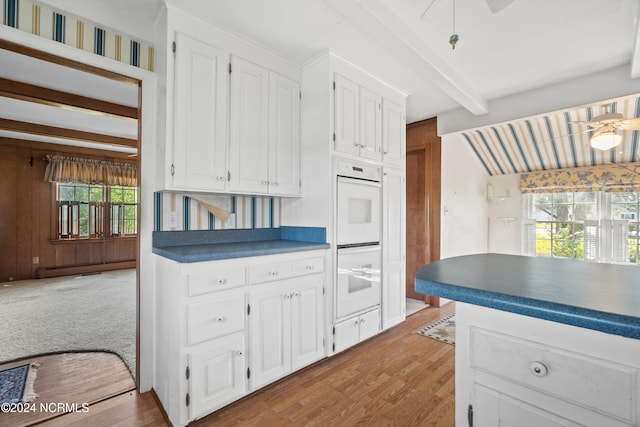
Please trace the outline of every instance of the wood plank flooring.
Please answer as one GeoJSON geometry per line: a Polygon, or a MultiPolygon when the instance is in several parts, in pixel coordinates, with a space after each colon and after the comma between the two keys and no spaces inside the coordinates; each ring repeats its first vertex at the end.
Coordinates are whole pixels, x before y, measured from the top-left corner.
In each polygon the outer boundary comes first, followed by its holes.
{"type": "MultiPolygon", "coordinates": [[[[450,427],[454,425],[454,362],[455,347],[417,334],[417,330],[455,311],[454,302],[439,308],[426,308],[409,317],[405,322],[354,348],[320,362],[258,391],[190,425],[194,427],[215,426],[387,426],[442,426],[450,427]]],[[[169,426],[162,411],[152,393],[140,394],[134,391],[126,391],[91,405],[88,413],[72,413],[47,421],[40,425],[51,427],[92,425],[96,427],[119,426],[169,426]]],[[[94,388],[119,389],[109,381],[119,369],[115,367],[101,369],[102,374],[96,378],[95,367],[91,366],[92,378],[86,388],[85,394],[73,401],[87,401],[94,388]]],[[[41,366],[36,384],[42,377],[56,402],[63,392],[65,375],[52,365],[56,379],[46,380],[43,359],[38,358],[41,366]]],[[[0,426],[13,426],[22,424],[5,424],[5,414],[0,414],[0,426]]],[[[39,385],[35,388],[42,400],[46,397],[39,385]]]]}
{"type": "Polygon", "coordinates": [[[265,388],[192,424],[194,427],[213,426],[287,426],[291,425],[326,426],[453,426],[455,422],[454,405],[454,363],[455,347],[417,334],[417,330],[453,312],[456,306],[452,303],[440,308],[425,309],[408,318],[405,322],[358,346],[325,360],[265,388]]]}
{"type": "Polygon", "coordinates": [[[111,353],[92,352],[88,353],[67,353],[42,356],[16,361],[0,365],[0,370],[35,362],[40,364],[34,385],[34,389],[38,397],[35,402],[34,412],[20,413],[0,413],[0,426],[15,427],[32,425],[53,418],[58,417],[65,412],[58,409],[56,404],[61,403],[92,404],[135,389],[135,384],[130,372],[119,357],[111,353]]]}

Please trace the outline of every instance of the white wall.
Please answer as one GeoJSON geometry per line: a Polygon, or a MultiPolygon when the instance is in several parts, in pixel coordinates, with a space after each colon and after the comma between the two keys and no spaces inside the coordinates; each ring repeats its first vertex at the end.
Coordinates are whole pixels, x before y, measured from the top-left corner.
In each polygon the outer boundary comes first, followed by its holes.
{"type": "Polygon", "coordinates": [[[488,203],[486,197],[486,186],[489,176],[479,160],[464,139],[459,135],[442,135],[442,153],[441,164],[442,168],[441,195],[441,258],[487,252],[487,233],[488,203]]]}
{"type": "Polygon", "coordinates": [[[522,238],[522,220],[521,216],[522,206],[522,196],[519,190],[519,184],[520,174],[489,177],[487,192],[493,192],[493,198],[489,198],[488,205],[488,252],[511,254],[517,255],[521,254],[522,238]]]}

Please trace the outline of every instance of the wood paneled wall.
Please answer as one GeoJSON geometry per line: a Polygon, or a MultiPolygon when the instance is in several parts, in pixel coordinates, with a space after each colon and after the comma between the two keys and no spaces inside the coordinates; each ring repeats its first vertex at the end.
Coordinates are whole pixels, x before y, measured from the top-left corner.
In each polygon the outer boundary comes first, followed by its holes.
{"type": "Polygon", "coordinates": [[[89,266],[75,271],[86,272],[104,270],[104,264],[137,260],[137,238],[118,238],[101,241],[73,241],[63,242],[51,241],[55,236],[55,219],[51,214],[54,207],[53,185],[43,180],[47,162],[43,160],[48,154],[60,154],[75,155],[100,159],[127,159],[126,155],[114,152],[108,152],[4,138],[0,138],[0,170],[2,174],[0,181],[0,282],[37,278],[39,269],[45,269],[75,266],[89,266]],[[39,257],[39,262],[35,265],[33,257],[39,257]]]}
{"type": "Polygon", "coordinates": [[[441,151],[441,139],[437,134],[437,119],[433,118],[407,125],[406,139],[407,209],[407,256],[406,293],[408,298],[423,299],[429,304],[439,307],[439,298],[419,294],[414,290],[415,280],[415,274],[419,268],[440,258],[441,151]]]}

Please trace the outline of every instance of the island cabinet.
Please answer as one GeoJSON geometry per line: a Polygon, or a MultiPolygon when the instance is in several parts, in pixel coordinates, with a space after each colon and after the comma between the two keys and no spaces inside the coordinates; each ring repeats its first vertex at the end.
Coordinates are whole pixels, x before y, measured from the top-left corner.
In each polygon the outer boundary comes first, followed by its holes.
{"type": "Polygon", "coordinates": [[[640,426],[640,341],[620,336],[464,303],[456,303],[456,425],[481,427],[503,425],[526,426],[640,426]]]}
{"type": "Polygon", "coordinates": [[[160,30],[169,47],[168,53],[159,52],[158,73],[166,87],[165,95],[161,100],[160,137],[166,139],[166,148],[158,151],[165,161],[164,186],[167,190],[246,194],[266,194],[282,196],[298,196],[300,192],[300,93],[301,70],[284,59],[267,52],[256,44],[204,23],[170,6],[163,18],[159,20],[160,30]]]}
{"type": "Polygon", "coordinates": [[[156,358],[154,388],[172,424],[181,426],[210,413],[269,383],[289,374],[326,356],[324,345],[324,327],[325,249],[282,254],[188,263],[179,263],[160,256],[156,257],[156,276],[155,350],[156,358]]]}

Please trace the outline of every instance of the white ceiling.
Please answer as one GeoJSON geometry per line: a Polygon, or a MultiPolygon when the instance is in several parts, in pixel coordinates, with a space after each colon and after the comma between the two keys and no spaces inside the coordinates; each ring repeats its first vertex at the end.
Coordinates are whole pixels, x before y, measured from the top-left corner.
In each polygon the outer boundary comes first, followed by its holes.
{"type": "MultiPolygon", "coordinates": [[[[301,66],[328,47],[406,94],[408,123],[462,109],[477,117],[489,117],[494,100],[626,65],[630,68],[628,79],[640,76],[640,44],[638,31],[640,0],[515,0],[500,12],[493,15],[484,0],[455,0],[455,28],[460,39],[454,51],[448,43],[453,27],[453,0],[163,0],[192,15],[255,41],[272,51],[301,66]],[[420,17],[432,1],[426,16],[420,17]]],[[[154,25],[162,6],[162,0],[40,0],[44,4],[60,11],[98,22],[123,33],[154,43],[154,25]]],[[[128,95],[118,95],[119,102],[129,105],[135,97],[123,101],[128,95]]],[[[114,88],[104,92],[115,94],[114,88]]],[[[7,67],[0,67],[3,74],[7,67]]]]}

